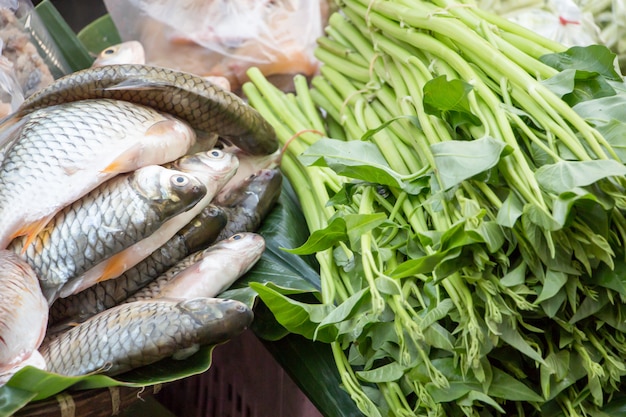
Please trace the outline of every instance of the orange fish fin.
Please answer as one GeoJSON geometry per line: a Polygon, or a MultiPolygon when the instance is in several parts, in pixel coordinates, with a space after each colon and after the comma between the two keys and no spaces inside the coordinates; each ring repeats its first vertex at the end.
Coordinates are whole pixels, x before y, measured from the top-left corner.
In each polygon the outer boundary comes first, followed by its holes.
{"type": "Polygon", "coordinates": [[[119,159],[114,161],[107,166],[103,169],[100,172],[108,174],[112,173],[116,173],[120,172],[122,165],[123,167],[123,162],[119,159]]]}
{"type": "Polygon", "coordinates": [[[134,169],[137,158],[141,155],[142,149],[141,144],[135,144],[128,149],[122,153],[112,156],[112,161],[105,167],[99,171],[103,174],[116,174],[131,171],[129,170],[134,169]]]}
{"type": "Polygon", "coordinates": [[[97,278],[96,282],[100,282],[115,278],[121,275],[128,269],[129,265],[126,257],[123,251],[114,255],[107,260],[104,268],[102,272],[98,278],[97,278]]]}
{"type": "Polygon", "coordinates": [[[145,135],[147,136],[156,135],[158,136],[170,133],[176,129],[177,122],[172,119],[162,120],[157,122],[153,124],[146,130],[145,135]]]}
{"type": "Polygon", "coordinates": [[[29,223],[24,225],[13,234],[11,238],[12,239],[22,236],[26,236],[21,252],[23,255],[27,248],[34,240],[50,221],[55,214],[52,214],[34,222],[29,223]]]}

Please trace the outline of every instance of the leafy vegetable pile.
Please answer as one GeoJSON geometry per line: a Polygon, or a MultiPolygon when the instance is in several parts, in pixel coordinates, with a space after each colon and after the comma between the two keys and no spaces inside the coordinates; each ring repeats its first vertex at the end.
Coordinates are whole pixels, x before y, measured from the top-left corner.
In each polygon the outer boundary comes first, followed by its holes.
{"type": "Polygon", "coordinates": [[[614,64],[615,55],[602,45],[567,49],[470,4],[444,0],[342,0],[315,52],[324,65],[310,87],[302,76],[294,79],[296,94],[282,94],[253,69],[243,90],[251,102],[276,129],[287,149],[281,165],[300,199],[311,237],[292,253],[316,255],[322,283],[319,303],[306,302],[281,288],[250,284],[287,330],[331,345],[344,387],[362,412],[369,416],[455,416],[610,415],[626,369],[625,199],[626,149],[626,87],[614,64]]]}

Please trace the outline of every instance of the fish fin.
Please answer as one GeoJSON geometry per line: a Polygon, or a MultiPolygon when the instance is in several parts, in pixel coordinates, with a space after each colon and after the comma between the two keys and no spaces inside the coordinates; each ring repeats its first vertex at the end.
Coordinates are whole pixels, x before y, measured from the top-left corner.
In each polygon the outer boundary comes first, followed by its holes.
{"type": "Polygon", "coordinates": [[[193,344],[191,346],[177,350],[172,356],[172,359],[177,360],[182,360],[186,359],[198,351],[199,351],[199,344],[193,344]]]}
{"type": "Polygon", "coordinates": [[[117,155],[109,164],[100,171],[103,174],[115,174],[129,171],[129,166],[134,166],[142,151],[142,147],[141,144],[137,143],[122,153],[117,155]]]}
{"type": "Polygon", "coordinates": [[[127,270],[130,266],[127,261],[123,251],[110,257],[96,266],[95,269],[89,270],[84,274],[69,281],[62,287],[59,294],[62,299],[78,293],[92,286],[99,282],[105,281],[119,276],[127,270]]]}
{"type": "Polygon", "coordinates": [[[127,270],[129,265],[126,257],[123,250],[112,256],[107,260],[103,270],[99,277],[96,280],[96,282],[100,282],[115,278],[121,275],[127,270]]]}
{"type": "Polygon", "coordinates": [[[146,130],[145,135],[149,136],[153,135],[160,136],[167,134],[175,130],[178,122],[172,119],[166,119],[157,122],[153,124],[146,130]]]}
{"type": "Polygon", "coordinates": [[[25,253],[27,248],[34,240],[50,221],[54,217],[54,213],[50,215],[33,222],[24,225],[15,232],[11,237],[11,240],[21,236],[26,236],[23,246],[21,250],[21,254],[25,253]]]}
{"type": "Polygon", "coordinates": [[[128,79],[107,87],[102,90],[149,90],[157,88],[163,88],[172,85],[162,81],[157,81],[132,79],[128,79]]]}

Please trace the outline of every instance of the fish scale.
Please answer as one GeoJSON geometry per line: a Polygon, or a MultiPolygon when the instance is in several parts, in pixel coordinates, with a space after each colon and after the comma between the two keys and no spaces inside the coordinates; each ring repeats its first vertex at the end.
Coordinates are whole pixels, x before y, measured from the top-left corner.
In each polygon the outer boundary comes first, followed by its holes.
{"type": "Polygon", "coordinates": [[[169,298],[186,299],[194,296],[215,297],[225,290],[254,266],[265,250],[265,240],[261,235],[251,232],[244,232],[233,235],[210,246],[206,249],[193,253],[176,264],[162,275],[158,277],[133,295],[128,298],[123,302],[133,302],[139,300],[163,298],[169,298]]]}
{"type": "Polygon", "coordinates": [[[184,156],[164,166],[190,174],[200,180],[207,188],[207,194],[197,205],[165,222],[156,232],[121,252],[95,266],[76,280],[81,282],[76,285],[66,285],[59,294],[63,298],[83,290],[94,283],[118,277],[144,259],[164,244],[206,207],[229,179],[234,175],[238,167],[238,158],[233,154],[216,149],[212,150],[184,156]],[[218,164],[222,169],[217,169],[218,164]]]}
{"type": "Polygon", "coordinates": [[[193,176],[158,166],[147,166],[128,174],[118,175],[59,212],[42,232],[24,249],[26,237],[16,238],[7,248],[21,255],[33,268],[40,280],[43,292],[50,304],[55,298],[60,287],[96,264],[151,234],[170,218],[196,204],[206,193],[206,187],[193,176]],[[177,187],[170,179],[179,177],[186,178],[186,186],[177,187]]]}
{"type": "Polygon", "coordinates": [[[144,165],[168,162],[181,156],[195,143],[195,133],[183,122],[164,115],[151,108],[121,101],[107,100],[85,100],[39,110],[24,119],[19,133],[12,144],[7,145],[0,171],[0,247],[5,248],[13,237],[25,234],[35,235],[56,211],[81,197],[101,183],[120,172],[130,171],[144,165]]]}
{"type": "Polygon", "coordinates": [[[207,298],[196,298],[191,300],[181,301],[168,300],[140,301],[121,305],[108,309],[45,343],[40,350],[49,371],[65,375],[82,375],[94,372],[100,372],[113,376],[131,369],[137,368],[200,346],[220,343],[230,339],[243,331],[252,321],[253,313],[246,305],[238,301],[207,298]]]}
{"type": "Polygon", "coordinates": [[[30,96],[16,112],[18,116],[27,114],[34,110],[49,106],[83,99],[106,98],[122,100],[145,105],[176,116],[186,121],[195,129],[206,132],[216,133],[231,140],[235,145],[252,154],[270,154],[278,150],[278,141],[274,129],[261,115],[238,96],[200,77],[184,72],[154,66],[133,64],[96,66],[75,72],[61,78],[30,96]]]}
{"type": "Polygon", "coordinates": [[[118,277],[113,279],[97,283],[78,293],[65,298],[58,299],[51,307],[49,313],[49,319],[51,326],[55,327],[60,322],[68,320],[75,322],[79,322],[119,303],[131,296],[149,282],[163,273],[172,266],[190,254],[203,249],[214,241],[220,231],[226,224],[226,214],[220,209],[213,206],[208,206],[187,225],[163,245],[152,253],[145,259],[118,277]]]}
{"type": "Polygon", "coordinates": [[[42,341],[48,317],[48,310],[46,301],[40,291],[38,280],[32,268],[14,253],[6,250],[0,250],[0,301],[0,387],[4,384],[15,371],[27,363],[28,359],[37,357],[37,349],[42,341]]]}

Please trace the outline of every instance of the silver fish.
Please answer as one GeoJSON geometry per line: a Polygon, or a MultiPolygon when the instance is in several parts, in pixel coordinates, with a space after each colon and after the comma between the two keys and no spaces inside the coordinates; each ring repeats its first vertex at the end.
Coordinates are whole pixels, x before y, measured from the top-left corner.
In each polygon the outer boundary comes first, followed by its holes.
{"type": "Polygon", "coordinates": [[[120,305],[104,311],[42,345],[40,351],[46,362],[49,371],[65,375],[82,375],[90,373],[103,373],[109,375],[116,375],[135,368],[150,364],[165,358],[183,359],[194,353],[200,346],[222,343],[239,334],[249,326],[253,318],[253,313],[246,305],[238,301],[208,298],[195,298],[190,300],[166,300],[140,301],[120,305]]]}
{"type": "Polygon", "coordinates": [[[144,106],[115,100],[84,100],[38,110],[29,115],[21,128],[15,131],[15,142],[6,149],[0,172],[0,248],[6,248],[11,239],[26,234],[31,240],[60,209],[76,200],[103,182],[122,172],[129,172],[141,166],[169,162],[185,154],[195,141],[195,132],[185,123],[144,106]]]}
{"type": "Polygon", "coordinates": [[[29,245],[26,237],[16,239],[7,247],[22,256],[35,271],[39,279],[45,297],[51,304],[64,286],[71,288],[79,284],[77,277],[98,263],[153,233],[167,220],[193,206],[206,195],[206,187],[194,176],[157,165],[149,165],[127,174],[121,174],[108,181],[62,210],[53,218],[45,229],[29,245]]]}
{"type": "Polygon", "coordinates": [[[249,271],[260,258],[265,248],[265,241],[261,235],[249,232],[236,234],[226,239],[218,242],[206,249],[189,256],[177,264],[160,277],[153,281],[134,295],[128,298],[126,302],[146,299],[167,298],[187,299],[195,297],[215,297],[230,286],[235,281],[249,271]]]}
{"type": "Polygon", "coordinates": [[[32,268],[16,254],[7,250],[0,250],[0,385],[5,384],[15,372],[26,364],[30,364],[41,368],[45,367],[45,363],[37,351],[44,337],[48,316],[48,305],[39,287],[39,282],[32,268]]]}
{"type": "Polygon", "coordinates": [[[236,187],[232,188],[229,195],[220,194],[214,199],[214,203],[225,211],[228,221],[216,240],[221,240],[240,232],[257,230],[263,220],[274,206],[280,195],[282,183],[282,174],[279,168],[263,169],[250,176],[236,187]]]}
{"type": "Polygon", "coordinates": [[[100,282],[74,295],[64,298],[57,299],[50,308],[49,315],[49,331],[54,332],[64,328],[67,322],[81,322],[98,313],[119,304],[183,259],[192,253],[202,250],[214,242],[220,232],[226,224],[227,220],[224,211],[217,207],[211,205],[206,208],[162,246],[153,252],[145,259],[116,278],[100,282]]]}
{"type": "Polygon", "coordinates": [[[231,140],[234,144],[249,153],[258,155],[274,153],[278,147],[278,142],[274,128],[253,108],[237,95],[218,86],[201,77],[188,73],[156,66],[127,64],[125,65],[109,65],[84,69],[60,78],[50,85],[41,89],[26,99],[15,114],[19,116],[39,108],[72,101],[96,98],[113,98],[146,105],[175,116],[187,122],[195,129],[205,132],[216,133],[231,140]]]}
{"type": "Polygon", "coordinates": [[[238,165],[238,160],[233,154],[214,149],[207,152],[185,156],[166,166],[194,176],[207,188],[206,196],[192,208],[168,220],[152,234],[95,266],[86,272],[79,278],[81,285],[64,288],[59,295],[65,297],[75,294],[96,283],[117,277],[140,262],[160,247],[170,239],[182,228],[186,225],[209,204],[215,195],[232,176],[236,172],[238,165]]]}

